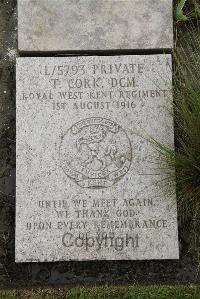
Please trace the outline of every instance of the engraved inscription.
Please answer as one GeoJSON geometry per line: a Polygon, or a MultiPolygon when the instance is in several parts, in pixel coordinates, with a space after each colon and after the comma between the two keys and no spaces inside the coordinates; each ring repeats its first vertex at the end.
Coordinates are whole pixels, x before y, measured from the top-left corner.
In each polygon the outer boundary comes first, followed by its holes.
{"type": "Polygon", "coordinates": [[[17,200],[16,215],[16,262],[40,261],[99,260],[128,260],[178,258],[177,219],[176,214],[175,183],[166,184],[167,180],[159,154],[149,141],[151,137],[161,143],[174,148],[172,107],[171,60],[170,55],[117,55],[113,56],[98,56],[17,58],[17,181],[16,196],[17,200]]]}

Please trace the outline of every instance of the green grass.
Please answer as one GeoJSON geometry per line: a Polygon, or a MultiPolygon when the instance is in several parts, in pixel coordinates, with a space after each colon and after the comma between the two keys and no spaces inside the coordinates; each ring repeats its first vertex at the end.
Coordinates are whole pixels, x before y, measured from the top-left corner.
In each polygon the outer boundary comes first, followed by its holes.
{"type": "Polygon", "coordinates": [[[83,288],[74,288],[70,290],[66,289],[46,289],[30,290],[7,292],[0,292],[0,298],[2,299],[6,298],[13,299],[26,299],[30,298],[39,299],[46,298],[51,299],[55,298],[68,299],[185,299],[200,299],[200,286],[196,285],[190,285],[188,286],[153,286],[141,287],[137,286],[119,287],[105,287],[83,288]]]}
{"type": "Polygon", "coordinates": [[[175,134],[177,146],[173,161],[174,161],[177,172],[177,181],[180,198],[187,203],[189,203],[200,212],[200,28],[197,27],[197,31],[188,30],[188,34],[183,42],[184,46],[177,47],[176,51],[174,55],[176,68],[175,71],[174,82],[175,86],[174,93],[175,129],[175,134]]]}
{"type": "Polygon", "coordinates": [[[169,174],[168,181],[176,179],[177,185],[177,196],[179,211],[179,215],[182,220],[190,224],[189,230],[191,231],[191,236],[194,241],[193,244],[197,248],[197,252],[200,252],[200,196],[200,28],[197,23],[196,27],[187,25],[187,34],[181,35],[181,41],[178,40],[174,53],[174,107],[175,129],[175,141],[176,147],[175,151],[169,148],[155,140],[151,139],[150,141],[159,153],[161,160],[165,165],[165,171],[169,174]],[[172,168],[176,169],[175,178],[173,174],[172,168]]]}
{"type": "Polygon", "coordinates": [[[181,22],[185,22],[190,20],[193,18],[199,18],[200,16],[200,5],[198,1],[199,0],[179,0],[176,6],[175,7],[175,17],[176,21],[181,22]],[[192,8],[192,10],[185,12],[186,8],[186,4],[187,6],[189,4],[192,8]]]}

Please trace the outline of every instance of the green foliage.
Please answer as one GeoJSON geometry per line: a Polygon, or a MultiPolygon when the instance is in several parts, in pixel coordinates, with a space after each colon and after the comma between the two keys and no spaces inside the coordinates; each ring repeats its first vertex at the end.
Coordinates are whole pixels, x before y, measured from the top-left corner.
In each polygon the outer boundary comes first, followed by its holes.
{"type": "Polygon", "coordinates": [[[199,18],[200,16],[200,5],[197,0],[179,0],[178,3],[175,8],[175,17],[177,21],[179,21],[184,22],[189,20],[192,18],[199,18]],[[188,4],[190,6],[192,6],[192,10],[186,9],[186,5],[188,4]]]}
{"type": "Polygon", "coordinates": [[[196,298],[200,298],[200,294],[198,288],[183,287],[179,286],[171,288],[170,287],[152,286],[147,287],[107,287],[87,289],[81,288],[83,289],[75,289],[70,292],[66,297],[66,299],[123,299],[171,299],[196,298]]]}
{"type": "Polygon", "coordinates": [[[74,288],[70,290],[58,289],[49,289],[30,290],[7,292],[0,292],[0,299],[8,298],[11,299],[29,299],[27,298],[41,299],[45,298],[52,299],[60,298],[61,299],[185,299],[200,299],[200,286],[196,285],[191,285],[187,286],[175,286],[171,287],[167,286],[148,286],[144,287],[136,286],[130,286],[118,287],[110,286],[87,288],[74,288]]]}
{"type": "Polygon", "coordinates": [[[188,20],[188,16],[185,15],[183,11],[184,6],[187,0],[180,0],[176,7],[175,12],[176,20],[179,21],[186,21],[188,20]]]}
{"type": "Polygon", "coordinates": [[[16,295],[15,295],[10,291],[0,291],[0,299],[18,299],[16,295]]]}
{"type": "MultiPolygon", "coordinates": [[[[176,171],[176,175],[178,202],[181,214],[186,219],[190,221],[192,234],[191,235],[196,242],[197,248],[200,247],[200,239],[198,240],[200,233],[200,30],[199,26],[195,27],[190,25],[185,33],[181,32],[181,41],[178,40],[174,55],[174,105],[175,127],[175,137],[176,151],[166,147],[155,140],[151,140],[152,143],[159,152],[161,157],[161,160],[165,162],[168,170],[175,167],[176,171]]],[[[175,180],[172,175],[168,180],[175,180]]]]}
{"type": "MultiPolygon", "coordinates": [[[[175,57],[176,62],[175,87],[174,101],[175,105],[176,127],[176,136],[178,143],[178,147],[175,156],[175,164],[177,171],[177,177],[179,190],[187,201],[189,200],[196,205],[199,201],[200,193],[200,83],[200,55],[195,55],[193,51],[189,52],[186,48],[178,48],[175,57]]],[[[200,54],[200,43],[196,44],[200,41],[200,37],[198,41],[193,41],[198,48],[196,49],[200,54]]]]}

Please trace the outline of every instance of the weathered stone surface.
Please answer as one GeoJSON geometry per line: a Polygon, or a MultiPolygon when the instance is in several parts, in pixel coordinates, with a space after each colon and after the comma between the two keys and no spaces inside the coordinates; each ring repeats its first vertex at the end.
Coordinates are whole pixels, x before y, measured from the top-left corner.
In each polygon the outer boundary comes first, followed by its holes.
{"type": "Polygon", "coordinates": [[[16,262],[41,261],[111,259],[178,259],[177,223],[175,189],[174,184],[167,184],[158,158],[158,154],[145,137],[150,136],[173,148],[173,119],[170,113],[171,103],[171,56],[167,55],[129,56],[91,56],[48,58],[17,58],[17,147],[16,232],[16,262]]]}
{"type": "Polygon", "coordinates": [[[19,51],[52,51],[95,50],[146,49],[172,49],[173,41],[172,0],[103,0],[99,1],[93,0],[75,0],[71,1],[61,0],[18,0],[18,29],[19,51]]]}

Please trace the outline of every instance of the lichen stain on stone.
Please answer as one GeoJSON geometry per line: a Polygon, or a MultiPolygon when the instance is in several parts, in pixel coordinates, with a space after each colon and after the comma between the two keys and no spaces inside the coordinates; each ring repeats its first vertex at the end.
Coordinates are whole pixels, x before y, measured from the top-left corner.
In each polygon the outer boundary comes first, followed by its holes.
{"type": "Polygon", "coordinates": [[[38,26],[38,28],[35,32],[34,30],[34,35],[38,37],[38,38],[42,37],[43,33],[43,30],[41,25],[39,28],[38,26]]]}

